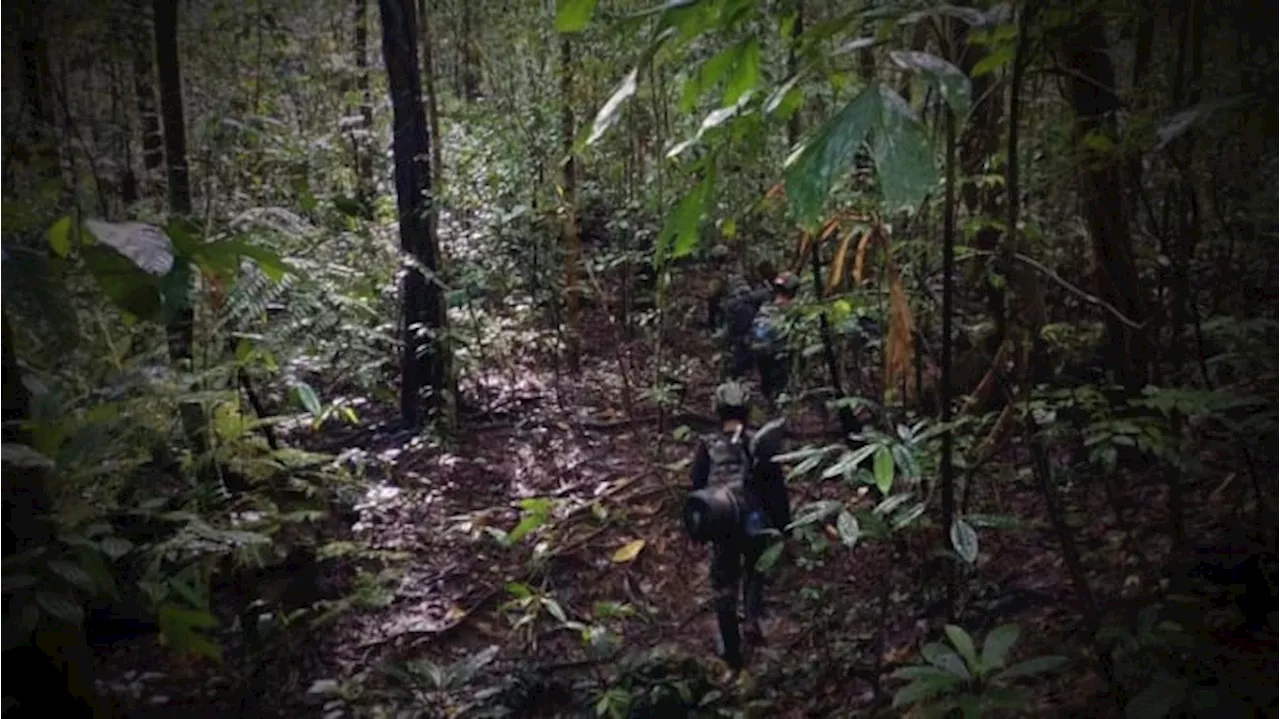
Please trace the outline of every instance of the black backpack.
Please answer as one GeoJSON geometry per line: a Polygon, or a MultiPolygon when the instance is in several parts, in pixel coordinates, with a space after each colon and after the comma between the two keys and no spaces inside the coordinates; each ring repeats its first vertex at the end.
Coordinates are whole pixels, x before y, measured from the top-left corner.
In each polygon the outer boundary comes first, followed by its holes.
{"type": "Polygon", "coordinates": [[[684,511],[685,528],[690,537],[699,542],[716,542],[729,540],[741,531],[744,518],[755,507],[747,488],[752,466],[749,445],[751,437],[745,430],[734,435],[719,433],[704,438],[711,461],[711,467],[706,488],[690,493],[684,511]]]}

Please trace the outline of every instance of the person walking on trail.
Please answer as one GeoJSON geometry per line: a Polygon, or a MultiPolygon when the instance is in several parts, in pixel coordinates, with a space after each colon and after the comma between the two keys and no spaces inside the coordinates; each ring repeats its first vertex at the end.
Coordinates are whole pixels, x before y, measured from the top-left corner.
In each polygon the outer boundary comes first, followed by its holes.
{"type": "Polygon", "coordinates": [[[719,243],[711,251],[712,268],[716,275],[708,301],[708,325],[713,331],[722,332],[723,350],[723,375],[730,379],[741,379],[751,370],[753,360],[748,337],[752,321],[759,307],[770,299],[772,291],[767,284],[772,277],[772,267],[762,262],[758,269],[762,275],[754,284],[732,267],[730,249],[719,243]]]}
{"type": "Polygon", "coordinates": [[[778,398],[788,385],[790,376],[792,357],[782,325],[786,308],[794,301],[800,286],[799,278],[789,272],[783,272],[776,276],[773,283],[773,301],[762,306],[756,314],[751,325],[751,347],[756,359],[760,375],[761,388],[770,406],[775,406],[778,398]]]}
{"type": "Polygon", "coordinates": [[[684,517],[686,530],[695,541],[712,543],[711,580],[723,658],[735,675],[745,664],[742,641],[739,633],[738,598],[739,585],[743,596],[746,640],[754,645],[764,642],[760,624],[764,609],[764,576],[755,566],[777,530],[784,530],[790,521],[790,506],[781,467],[771,459],[780,452],[783,420],[773,421],[757,432],[748,427],[748,390],[742,383],[730,381],[716,388],[713,407],[721,424],[720,431],[702,438],[696,448],[691,474],[692,490],[686,503],[684,517]]]}

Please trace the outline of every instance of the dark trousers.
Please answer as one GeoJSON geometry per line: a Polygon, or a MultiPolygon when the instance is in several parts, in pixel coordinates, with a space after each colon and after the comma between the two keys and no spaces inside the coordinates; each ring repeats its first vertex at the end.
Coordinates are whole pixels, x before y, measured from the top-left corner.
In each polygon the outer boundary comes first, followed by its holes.
{"type": "Polygon", "coordinates": [[[768,353],[763,353],[758,356],[758,365],[760,374],[761,388],[767,400],[771,403],[775,402],[780,394],[785,390],[789,380],[791,360],[790,356],[785,353],[772,354],[768,353]]]}
{"type": "Polygon", "coordinates": [[[763,595],[764,577],[756,568],[756,563],[767,545],[768,537],[764,536],[750,538],[741,536],[733,540],[714,545],[711,572],[717,621],[724,647],[724,658],[731,668],[740,669],[744,663],[738,617],[738,592],[741,585],[746,621],[757,622],[763,614],[763,595]]]}
{"type": "Polygon", "coordinates": [[[748,343],[745,337],[737,337],[728,339],[726,349],[726,371],[729,379],[740,380],[746,377],[750,371],[753,363],[753,357],[748,343]]]}

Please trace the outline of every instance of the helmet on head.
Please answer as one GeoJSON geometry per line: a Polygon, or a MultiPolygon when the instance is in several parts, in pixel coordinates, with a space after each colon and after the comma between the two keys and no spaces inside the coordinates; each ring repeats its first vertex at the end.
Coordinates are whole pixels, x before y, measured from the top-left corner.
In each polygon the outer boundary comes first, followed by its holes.
{"type": "Polygon", "coordinates": [[[775,290],[791,295],[796,294],[800,288],[800,279],[787,270],[774,277],[772,283],[775,290]]]}
{"type": "Polygon", "coordinates": [[[749,396],[749,389],[743,384],[736,381],[729,381],[718,386],[715,390],[713,400],[714,410],[718,413],[723,413],[727,411],[743,410],[747,407],[749,396]]]}

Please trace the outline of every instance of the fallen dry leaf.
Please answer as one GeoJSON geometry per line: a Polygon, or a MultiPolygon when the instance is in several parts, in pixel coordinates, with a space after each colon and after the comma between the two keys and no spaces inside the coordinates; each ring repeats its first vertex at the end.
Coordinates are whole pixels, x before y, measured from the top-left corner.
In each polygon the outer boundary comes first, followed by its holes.
{"type": "Polygon", "coordinates": [[[646,543],[644,539],[636,539],[617,550],[612,557],[612,561],[616,563],[627,563],[633,561],[644,547],[646,543]]]}

